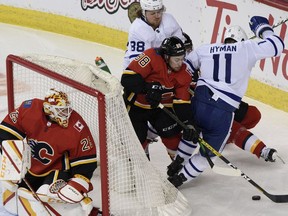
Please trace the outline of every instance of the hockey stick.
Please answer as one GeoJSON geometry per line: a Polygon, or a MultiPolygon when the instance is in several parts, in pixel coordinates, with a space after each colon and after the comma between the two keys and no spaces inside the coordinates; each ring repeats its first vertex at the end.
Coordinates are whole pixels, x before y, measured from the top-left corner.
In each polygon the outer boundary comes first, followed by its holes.
{"type": "Polygon", "coordinates": [[[276,203],[284,203],[288,202],[288,194],[286,195],[277,195],[271,194],[266,191],[255,182],[248,176],[239,169],[228,160],[220,153],[217,151],[210,145],[201,138],[199,138],[199,142],[207,148],[214,154],[217,156],[228,165],[232,168],[236,170],[241,172],[241,177],[242,177],[255,187],[261,192],[265,195],[271,200],[276,203]]]}
{"type": "MultiPolygon", "coordinates": [[[[202,145],[206,147],[208,149],[215,155],[218,157],[234,170],[235,170],[239,173],[240,171],[240,176],[242,177],[255,187],[261,192],[265,195],[271,200],[276,203],[284,203],[288,202],[288,194],[286,195],[277,195],[268,193],[268,192],[261,187],[248,176],[239,169],[234,165],[220,153],[216,150],[210,145],[201,138],[198,139],[200,145],[202,145]]],[[[161,103],[159,107],[162,109],[172,118],[182,127],[185,129],[188,129],[188,127],[175,115],[168,110],[167,110],[161,103]]]]}
{"type": "Polygon", "coordinates": [[[288,18],[285,19],[273,25],[272,28],[275,28],[279,26],[288,21],[288,18]]]}
{"type": "MultiPolygon", "coordinates": [[[[203,145],[202,146],[200,142],[200,146],[204,152],[206,158],[210,166],[212,171],[218,174],[230,176],[241,176],[241,172],[239,170],[235,169],[228,168],[224,167],[220,167],[215,165],[207,153],[206,150],[203,145]]],[[[178,117],[171,112],[166,108],[162,105],[164,104],[159,104],[159,108],[160,108],[173,119],[183,128],[186,129],[188,129],[187,125],[186,125],[181,121],[178,118],[178,117]]]]}
{"type": "Polygon", "coordinates": [[[141,6],[139,2],[134,2],[130,4],[127,11],[128,11],[128,17],[130,21],[130,23],[134,23],[133,22],[137,17],[138,15],[137,14],[140,9],[141,11],[141,6]]]}

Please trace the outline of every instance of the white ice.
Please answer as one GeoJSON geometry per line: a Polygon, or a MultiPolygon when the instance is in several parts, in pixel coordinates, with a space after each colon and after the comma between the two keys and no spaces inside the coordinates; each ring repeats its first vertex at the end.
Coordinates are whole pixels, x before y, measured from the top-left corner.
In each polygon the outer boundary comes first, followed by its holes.
{"type": "MultiPolygon", "coordinates": [[[[193,209],[192,215],[195,216],[263,216],[288,216],[288,203],[275,203],[268,199],[264,194],[242,177],[235,177],[223,176],[213,173],[209,168],[205,172],[194,181],[184,186],[180,187],[180,191],[187,197],[193,209]],[[252,201],[252,195],[261,195],[261,201],[252,201]]],[[[8,54],[14,54],[35,53],[62,56],[76,59],[93,64],[96,56],[102,56],[115,76],[120,79],[122,70],[122,62],[124,51],[90,42],[56,34],[15,26],[4,24],[0,24],[0,117],[1,121],[7,112],[7,105],[5,91],[5,59],[8,54]]],[[[248,152],[245,152],[233,145],[228,145],[223,152],[224,156],[270,194],[288,194],[288,140],[287,136],[288,126],[288,113],[273,108],[269,106],[249,98],[244,98],[246,102],[257,106],[262,114],[262,118],[259,124],[252,131],[270,147],[276,148],[286,163],[287,164],[283,164],[279,161],[274,163],[269,163],[257,158],[248,152]]],[[[152,145],[150,149],[151,153],[151,161],[160,171],[164,173],[170,161],[162,144],[159,142],[152,145]]],[[[0,216],[5,215],[11,215],[2,208],[0,210],[0,216]]],[[[225,167],[226,164],[220,160],[217,160],[217,165],[225,167]]]]}

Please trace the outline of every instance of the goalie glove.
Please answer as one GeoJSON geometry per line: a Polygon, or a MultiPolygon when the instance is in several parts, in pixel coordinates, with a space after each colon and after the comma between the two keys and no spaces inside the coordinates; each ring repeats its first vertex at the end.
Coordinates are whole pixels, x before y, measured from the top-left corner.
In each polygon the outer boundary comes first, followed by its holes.
{"type": "Polygon", "coordinates": [[[78,203],[82,201],[87,195],[87,193],[93,189],[93,187],[89,179],[81,175],[77,174],[70,180],[70,181],[57,192],[58,197],[62,200],[68,203],[78,203]]]}
{"type": "Polygon", "coordinates": [[[267,18],[259,16],[254,16],[250,19],[249,26],[250,24],[250,29],[252,30],[256,37],[263,38],[263,32],[268,31],[274,32],[272,28],[269,24],[269,20],[268,22],[267,18]]]}

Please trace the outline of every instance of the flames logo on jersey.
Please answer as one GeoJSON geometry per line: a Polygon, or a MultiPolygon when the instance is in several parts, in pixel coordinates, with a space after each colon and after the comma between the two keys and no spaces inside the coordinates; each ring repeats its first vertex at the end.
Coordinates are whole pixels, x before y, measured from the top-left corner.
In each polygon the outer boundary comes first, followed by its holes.
{"type": "Polygon", "coordinates": [[[14,124],[16,123],[18,119],[19,112],[20,111],[16,110],[15,111],[10,113],[9,116],[11,120],[14,124]]]}
{"type": "Polygon", "coordinates": [[[41,142],[31,139],[29,139],[28,144],[30,145],[31,149],[31,151],[32,157],[38,160],[42,163],[46,165],[49,164],[52,160],[49,158],[53,157],[54,153],[54,151],[52,147],[47,143],[45,142],[41,142]]]}

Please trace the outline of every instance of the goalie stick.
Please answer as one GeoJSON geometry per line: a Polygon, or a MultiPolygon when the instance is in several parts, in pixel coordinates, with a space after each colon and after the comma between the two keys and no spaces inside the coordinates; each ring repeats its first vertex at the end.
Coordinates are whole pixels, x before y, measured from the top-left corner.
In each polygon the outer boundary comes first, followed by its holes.
{"type": "MultiPolygon", "coordinates": [[[[239,169],[234,165],[220,153],[216,150],[214,148],[201,138],[198,139],[200,145],[204,146],[205,147],[209,150],[216,156],[218,157],[234,170],[235,170],[239,173],[240,171],[240,176],[244,178],[246,180],[261,192],[271,200],[276,203],[287,203],[288,201],[288,194],[286,195],[279,195],[271,194],[269,193],[260,186],[248,176],[239,169]]],[[[161,104],[158,106],[162,109],[172,118],[182,127],[185,129],[189,129],[188,128],[177,116],[172,113],[161,104]]]]}
{"type": "Polygon", "coordinates": [[[26,178],[23,178],[23,180],[30,190],[35,199],[39,202],[48,214],[48,215],[52,216],[52,215],[49,210],[50,210],[55,214],[53,215],[60,216],[61,216],[57,211],[48,204],[47,203],[45,204],[40,198],[34,190],[29,182],[26,178]]]}

